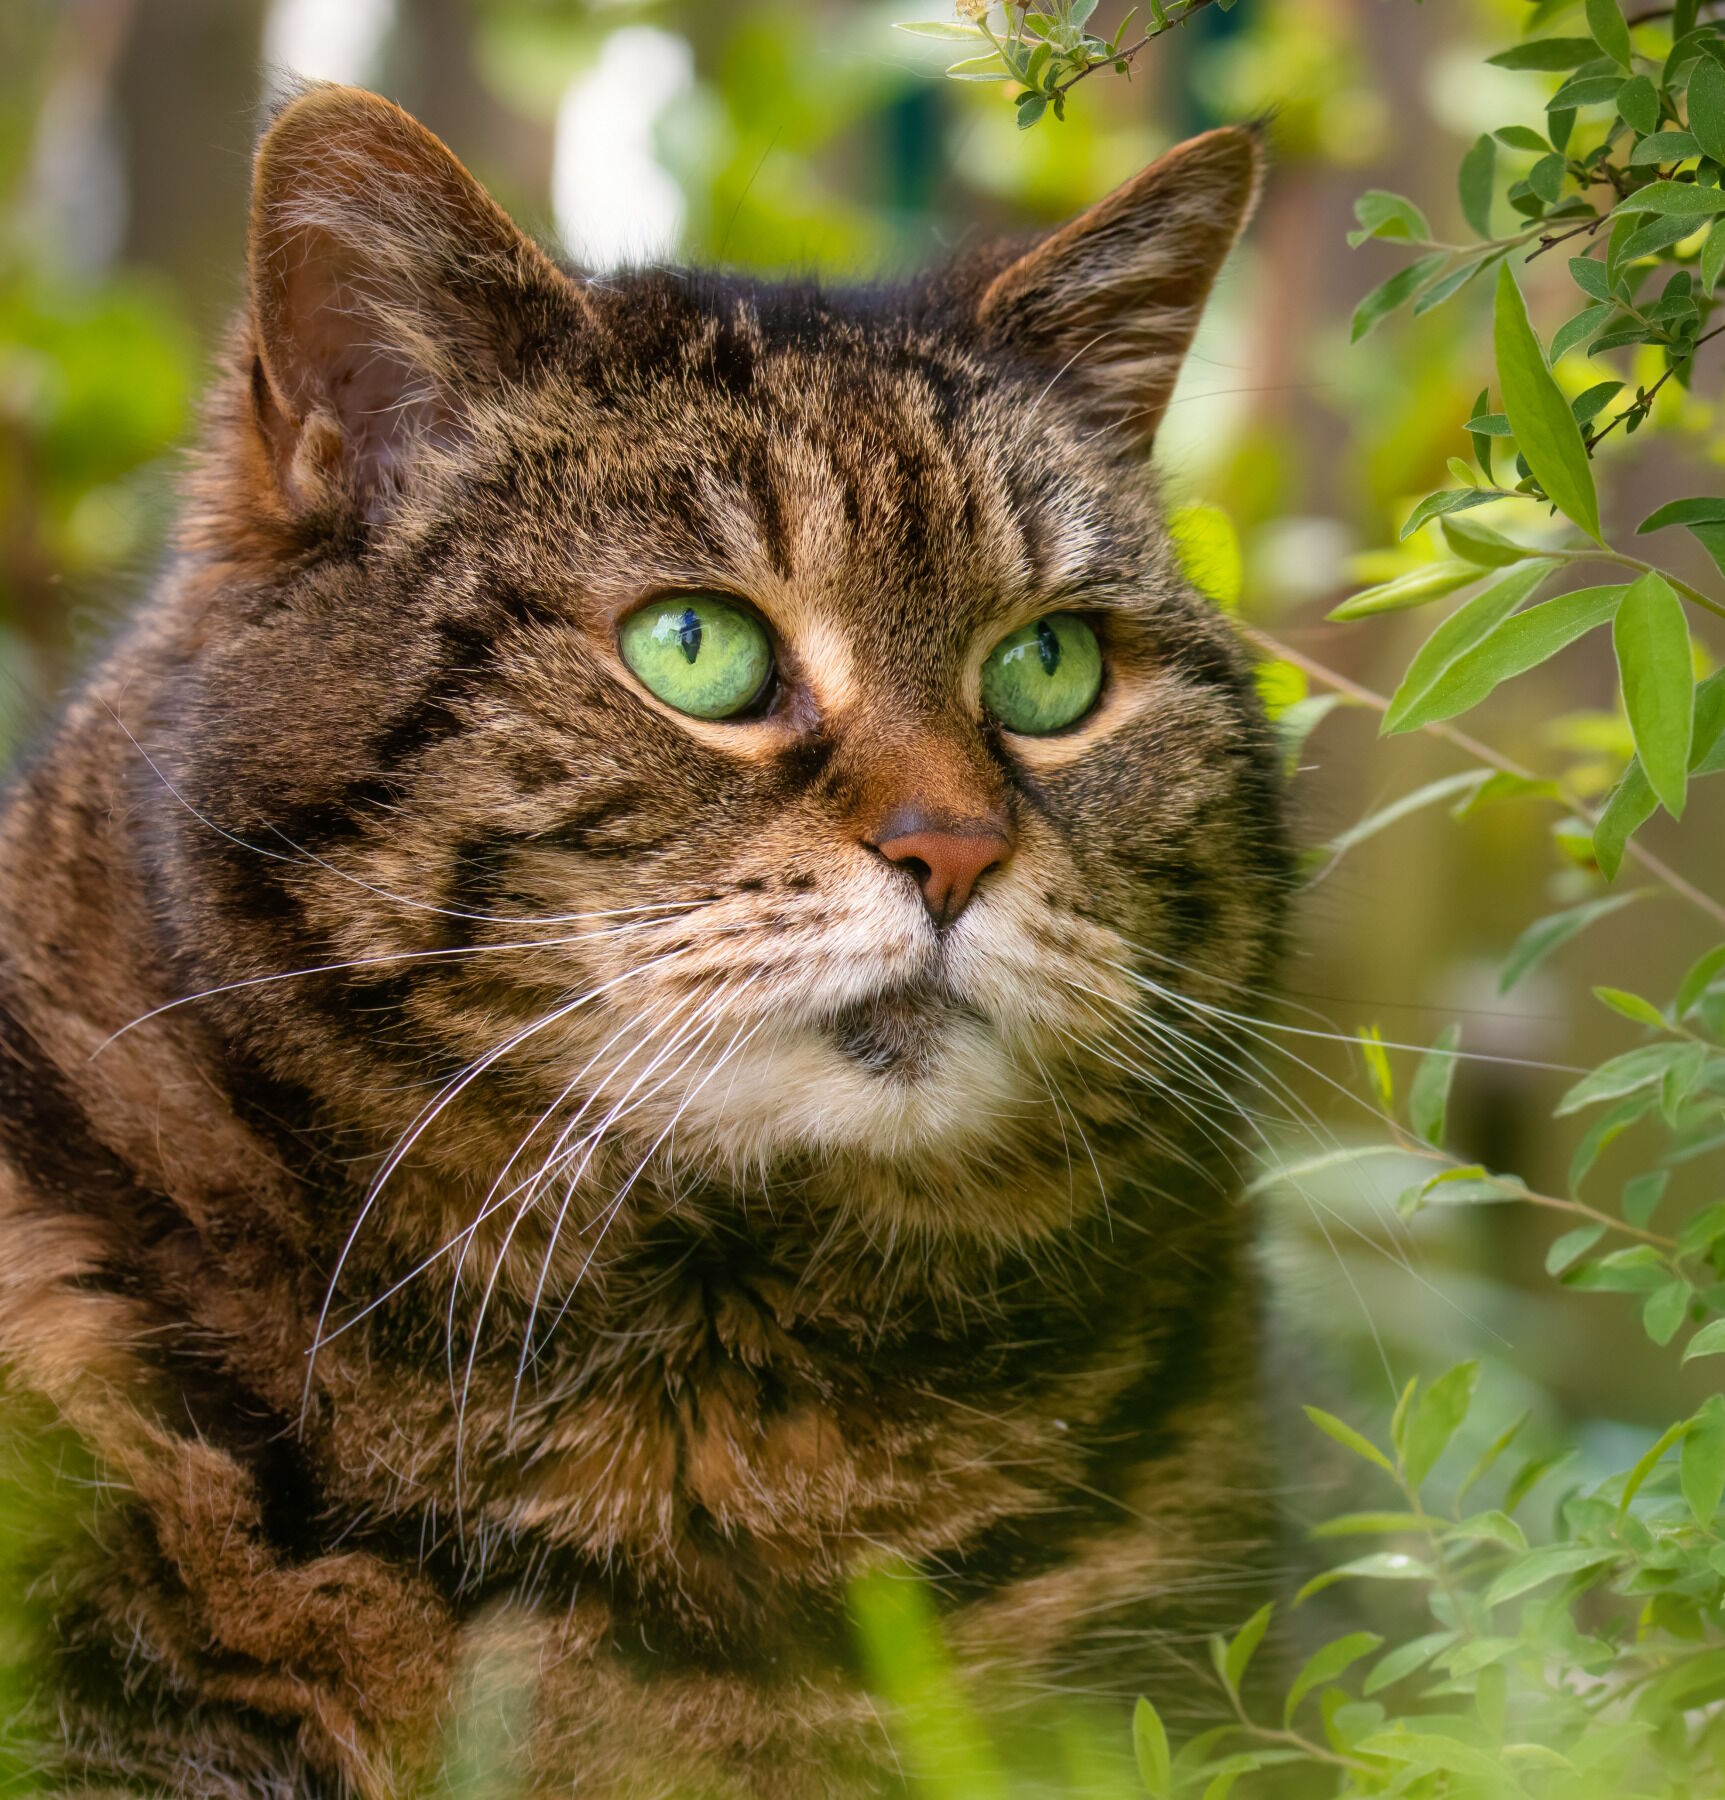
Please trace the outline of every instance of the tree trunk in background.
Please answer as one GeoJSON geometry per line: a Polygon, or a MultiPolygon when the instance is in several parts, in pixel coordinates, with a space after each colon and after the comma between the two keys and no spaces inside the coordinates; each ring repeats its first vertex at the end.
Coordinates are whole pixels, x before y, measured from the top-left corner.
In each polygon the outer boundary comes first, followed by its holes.
{"type": "Polygon", "coordinates": [[[548,230],[548,204],[553,146],[551,128],[507,107],[479,77],[474,50],[474,7],[463,0],[397,0],[397,18],[380,83],[389,95],[445,140],[512,215],[528,228],[542,234],[548,230]]]}
{"type": "Polygon", "coordinates": [[[125,142],[130,210],[122,257],[162,269],[184,293],[193,326],[207,339],[239,295],[251,153],[262,87],[261,48],[265,0],[136,0],[129,34],[116,71],[114,99],[125,142]]]}

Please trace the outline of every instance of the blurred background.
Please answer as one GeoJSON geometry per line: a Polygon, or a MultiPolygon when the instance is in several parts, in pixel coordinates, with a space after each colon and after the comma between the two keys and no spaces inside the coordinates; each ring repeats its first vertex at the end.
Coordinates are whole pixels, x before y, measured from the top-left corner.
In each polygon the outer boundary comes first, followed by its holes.
{"type": "MultiPolygon", "coordinates": [[[[437,130],[520,221],[590,268],[663,255],[837,278],[902,270],[992,233],[1030,229],[1087,205],[1175,139],[1215,122],[1272,114],[1276,167],[1257,225],[1225,278],[1156,452],[1170,499],[1222,507],[1239,535],[1244,616],[1373,689],[1389,691],[1430,615],[1330,627],[1322,612],[1373,567],[1415,498],[1443,482],[1487,358],[1480,295],[1348,344],[1353,303],[1400,262],[1382,244],[1345,248],[1353,197],[1367,186],[1408,192],[1452,236],[1456,160],[1478,131],[1543,108],[1542,78],[1495,73],[1480,59],[1517,35],[1518,0],[1253,0],[1205,13],[1142,57],[1130,82],[1099,76],[1073,97],[1067,122],[1020,134],[999,91],[942,80],[943,49],[891,30],[894,19],[951,16],[942,0],[564,4],[562,0],[8,0],[0,10],[0,759],[22,757],[70,681],[145,590],[162,549],[203,373],[239,289],[250,148],[267,93],[293,72],[376,86],[437,130]]],[[[1556,1226],[1527,1207],[1460,1210],[1402,1225],[1392,1203],[1408,1176],[1388,1161],[1274,1190],[1262,1199],[1274,1308],[1300,1392],[1380,1429],[1400,1379],[1474,1353],[1488,1359],[1486,1422],[1532,1406],[1537,1423],[1611,1456],[1695,1401],[1620,1298],[1565,1293],[1540,1268],[1556,1226]]],[[[1567,1077],[1526,1063],[1587,1064],[1631,1042],[1559,955],[1503,998],[1496,969],[1517,931],[1581,889],[1532,809],[1497,807],[1457,825],[1438,806],[1373,836],[1307,892],[1285,1019],[1318,1035],[1376,1023],[1391,1043],[1425,1045],[1453,1018],[1476,1053],[1457,1081],[1451,1135],[1470,1156],[1560,1193],[1572,1143],[1547,1116],[1567,1077]]],[[[1423,737],[1378,747],[1372,715],[1338,710],[1309,741],[1293,785],[1302,840],[1320,844],[1392,797],[1461,766],[1454,751],[1423,737]]],[[[1600,634],[1469,721],[1499,748],[1528,762],[1625,741],[1610,705],[1609,645],[1600,634]]],[[[1670,494],[1717,490],[1725,429],[1705,372],[1690,395],[1672,386],[1610,495],[1623,524],[1670,494]]],[[[1588,967],[1622,988],[1664,995],[1708,937],[1671,902],[1654,900],[1603,921],[1585,943],[1588,967]]],[[[1265,1050],[1319,1119],[1285,1135],[1298,1152],[1373,1134],[1370,1119],[1334,1085],[1358,1086],[1347,1047],[1316,1036],[1283,1039],[1312,1069],[1265,1050]]],[[[1675,847],[1655,824],[1647,839],[1717,893],[1725,839],[1701,817],[1675,847]]],[[[1325,1474],[1302,1443],[1289,1501],[1325,1474]]],[[[1681,1170],[1674,1193],[1711,1201],[1700,1172],[1681,1170]]],[[[1615,1190],[1609,1154],[1591,1180],[1606,1204],[1615,1190]]],[[[1110,33],[1123,7],[1104,3],[1092,25],[1110,33]]]]}

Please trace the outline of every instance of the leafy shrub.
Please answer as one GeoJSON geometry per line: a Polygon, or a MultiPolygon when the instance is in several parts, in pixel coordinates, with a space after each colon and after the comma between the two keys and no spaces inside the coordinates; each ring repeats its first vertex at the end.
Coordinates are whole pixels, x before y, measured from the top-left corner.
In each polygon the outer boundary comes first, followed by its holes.
{"type": "MultiPolygon", "coordinates": [[[[1360,196],[1351,245],[1387,245],[1410,254],[1355,310],[1355,342],[1400,308],[1422,315],[1491,276],[1493,372],[1456,431],[1453,483],[1414,506],[1376,581],[1328,615],[1349,621],[1455,601],[1388,697],[1374,694],[1247,625],[1292,753],[1335,704],[1376,709],[1383,736],[1426,731],[1463,753],[1466,767],[1392,802],[1315,855],[1321,866],[1420,806],[1518,805],[1548,814],[1557,857],[1587,891],[1525,929],[1501,967],[1505,992],[1555,949],[1607,915],[1664,893],[1720,933],[1725,909],[1636,837],[1658,811],[1682,819],[1693,783],[1725,768],[1725,676],[1691,626],[1725,602],[1607,537],[1595,467],[1646,425],[1668,384],[1687,389],[1712,323],[1725,248],[1725,29],[1692,0],[1627,19],[1617,0],[1533,0],[1522,40],[1489,61],[1548,78],[1544,130],[1513,122],[1479,137],[1460,162],[1457,187],[1470,241],[1437,239],[1415,200],[1378,190],[1360,196]],[[1621,710],[1558,770],[1527,768],[1454,725],[1492,694],[1594,632],[1611,632],[1621,710]],[[1531,265],[1561,252],[1580,305],[1542,338],[1523,296],[1531,265]],[[1634,358],[1642,378],[1607,374],[1612,356],[1634,358]],[[1616,885],[1630,863],[1643,885],[1616,885]]],[[[1566,1456],[1522,1454],[1522,1419],[1497,1434],[1458,1480],[1451,1446],[1469,1433],[1480,1369],[1470,1361],[1403,1391],[1385,1443],[1314,1407],[1310,1424],[1357,1457],[1382,1487],[1382,1509],[1330,1517],[1314,1534],[1360,1550],[1310,1579],[1291,1604],[1330,1589],[1364,1598],[1377,1583],[1411,1602],[1315,1649],[1270,1717],[1241,1699],[1241,1680],[1271,1622],[1268,1607],[1213,1647],[1215,1672],[1234,1722],[1172,1745],[1150,1695],[1133,1722],[1139,1773],[1151,1794],[1220,1796],[1279,1764],[1304,1765],[1321,1790],[1341,1795],[1679,1796],[1725,1790],[1725,1393],[1671,1424],[1625,1469],[1561,1489],[1566,1456]],[[1550,1532],[1528,1521],[1530,1495],[1556,1491],[1550,1532]]],[[[1359,1047],[1378,1137],[1268,1169],[1259,1186],[1389,1154],[1423,1171],[1399,1197],[1404,1219],[1456,1206],[1532,1205],[1554,1215],[1547,1271],[1569,1288],[1630,1299],[1650,1339],[1690,1360],[1725,1354],[1725,1202],[1670,1220],[1660,1210],[1672,1171],[1725,1148],[1725,943],[1698,958],[1668,998],[1594,988],[1637,1040],[1567,1088],[1554,1117],[1580,1129],[1564,1192],[1544,1193],[1449,1146],[1446,1098],[1463,1039],[1452,1025],[1422,1059],[1400,1104],[1390,1056],[1375,1031],[1359,1047]],[[1605,1146],[1633,1132],[1641,1164],[1611,1205],[1591,1197],[1605,1146]]],[[[1091,34],[1092,3],[1051,0],[1042,9],[962,7],[943,35],[976,40],[951,75],[1011,82],[1021,126],[1062,118],[1069,87],[1093,70],[1130,67],[1121,38],[1091,34]]],[[[1725,574],[1725,498],[1673,495],[1640,522],[1635,537],[1684,531],[1725,574]]],[[[1137,50],[1199,8],[1157,4],[1137,50]]]]}

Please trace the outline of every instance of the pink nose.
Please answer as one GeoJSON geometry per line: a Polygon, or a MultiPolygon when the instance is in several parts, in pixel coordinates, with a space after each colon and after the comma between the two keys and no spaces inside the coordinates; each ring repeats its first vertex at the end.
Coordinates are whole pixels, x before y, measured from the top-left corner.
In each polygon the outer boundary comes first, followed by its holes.
{"type": "Polygon", "coordinates": [[[971,898],[976,884],[986,870],[1004,863],[1010,857],[1012,845],[1005,834],[989,826],[963,829],[910,820],[904,826],[872,845],[885,860],[904,869],[916,880],[931,915],[937,924],[946,924],[957,918],[971,898]]]}

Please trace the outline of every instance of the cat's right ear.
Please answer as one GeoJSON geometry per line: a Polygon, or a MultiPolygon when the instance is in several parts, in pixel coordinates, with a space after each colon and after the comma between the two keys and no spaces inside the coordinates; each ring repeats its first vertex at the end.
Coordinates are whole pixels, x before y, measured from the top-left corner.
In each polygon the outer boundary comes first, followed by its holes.
{"type": "Polygon", "coordinates": [[[487,388],[519,376],[547,341],[580,314],[580,290],[504,214],[443,143],[395,105],[360,89],[315,85],[290,98],[262,137],[255,163],[248,250],[254,350],[254,406],[284,500],[292,512],[347,503],[372,516],[412,480],[414,463],[427,447],[457,441],[472,404],[487,388]]]}

